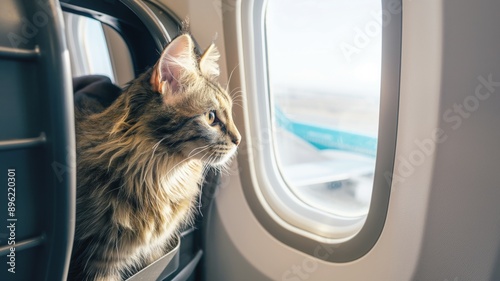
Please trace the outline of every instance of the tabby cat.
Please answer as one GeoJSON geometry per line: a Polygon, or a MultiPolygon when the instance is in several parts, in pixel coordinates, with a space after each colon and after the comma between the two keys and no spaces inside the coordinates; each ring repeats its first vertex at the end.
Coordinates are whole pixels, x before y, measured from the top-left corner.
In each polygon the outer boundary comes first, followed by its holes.
{"type": "Polygon", "coordinates": [[[77,158],[77,199],[76,232],[70,269],[69,280],[123,280],[163,255],[172,245],[180,226],[190,221],[204,173],[208,167],[220,167],[226,164],[234,155],[241,138],[232,118],[232,98],[216,81],[219,74],[218,60],[219,54],[213,43],[201,56],[196,55],[192,36],[185,32],[172,41],[165,49],[156,65],[131,82],[113,104],[100,113],[90,114],[76,110],[77,158]]]}

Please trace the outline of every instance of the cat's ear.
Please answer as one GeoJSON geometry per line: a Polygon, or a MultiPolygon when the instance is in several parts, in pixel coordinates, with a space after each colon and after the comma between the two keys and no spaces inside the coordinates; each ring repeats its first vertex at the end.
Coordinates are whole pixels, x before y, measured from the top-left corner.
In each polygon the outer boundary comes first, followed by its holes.
{"type": "Polygon", "coordinates": [[[170,42],[163,52],[153,71],[152,77],[150,82],[154,90],[159,92],[164,95],[174,95],[181,92],[181,86],[182,82],[185,78],[197,73],[196,57],[194,51],[194,44],[192,38],[187,34],[183,34],[170,42]]]}
{"type": "Polygon", "coordinates": [[[200,70],[203,75],[208,78],[212,80],[214,80],[218,77],[220,73],[219,66],[217,62],[220,56],[219,52],[216,46],[212,43],[203,54],[201,57],[200,62],[200,70]]]}

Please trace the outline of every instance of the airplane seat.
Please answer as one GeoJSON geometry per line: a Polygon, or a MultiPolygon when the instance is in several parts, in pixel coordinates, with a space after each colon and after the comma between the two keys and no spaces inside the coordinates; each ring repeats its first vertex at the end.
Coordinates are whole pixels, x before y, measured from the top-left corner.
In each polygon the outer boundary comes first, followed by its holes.
{"type": "Polygon", "coordinates": [[[75,200],[74,129],[70,71],[62,26],[60,9],[56,1],[43,0],[33,1],[4,0],[0,12],[0,97],[2,101],[0,105],[0,180],[3,184],[0,199],[2,226],[0,232],[0,261],[4,266],[0,273],[0,280],[64,280],[66,276],[74,231],[75,200]]]}
{"type": "Polygon", "coordinates": [[[86,111],[90,113],[97,113],[101,112],[112,104],[121,93],[121,88],[114,84],[112,82],[109,77],[101,75],[85,75],[87,76],[73,77],[73,90],[75,107],[86,111]]]}

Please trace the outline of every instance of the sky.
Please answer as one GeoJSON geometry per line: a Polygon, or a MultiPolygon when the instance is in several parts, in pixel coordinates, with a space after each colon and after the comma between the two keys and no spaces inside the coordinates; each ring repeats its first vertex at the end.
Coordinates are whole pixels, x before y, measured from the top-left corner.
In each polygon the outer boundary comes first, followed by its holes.
{"type": "Polygon", "coordinates": [[[267,42],[271,84],[277,88],[304,88],[333,94],[378,97],[380,86],[381,34],[381,2],[377,0],[270,0],[268,4],[266,18],[267,42]]]}

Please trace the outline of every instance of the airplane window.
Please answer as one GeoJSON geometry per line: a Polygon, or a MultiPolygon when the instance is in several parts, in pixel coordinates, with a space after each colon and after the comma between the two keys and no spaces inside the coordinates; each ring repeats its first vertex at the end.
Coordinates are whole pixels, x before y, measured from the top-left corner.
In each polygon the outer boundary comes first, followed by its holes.
{"type": "Polygon", "coordinates": [[[115,30],[95,19],[70,13],[65,12],[64,15],[66,26],[66,36],[71,59],[71,64],[73,76],[79,76],[95,74],[107,76],[116,84],[123,86],[134,77],[132,60],[127,46],[124,40],[115,30]]]}
{"type": "Polygon", "coordinates": [[[332,1],[312,0],[308,1],[268,0],[265,24],[270,101],[272,116],[272,133],[277,165],[286,186],[302,202],[327,214],[350,218],[359,218],[367,215],[371,198],[376,158],[379,117],[382,37],[382,13],[381,2],[376,0],[332,1]]]}
{"type": "Polygon", "coordinates": [[[254,0],[241,2],[241,51],[239,59],[244,71],[244,93],[246,126],[248,134],[240,151],[241,155],[248,154],[248,166],[242,166],[240,175],[246,198],[256,216],[269,233],[287,245],[314,256],[314,245],[320,244],[326,247],[336,247],[334,253],[322,259],[334,262],[354,261],[371,249],[382,231],[387,212],[395,154],[400,78],[402,0],[354,0],[350,1],[294,0],[254,0]]]}

